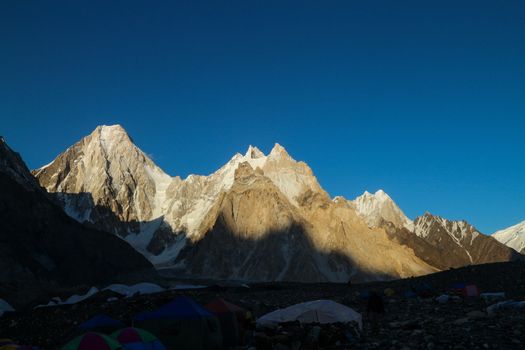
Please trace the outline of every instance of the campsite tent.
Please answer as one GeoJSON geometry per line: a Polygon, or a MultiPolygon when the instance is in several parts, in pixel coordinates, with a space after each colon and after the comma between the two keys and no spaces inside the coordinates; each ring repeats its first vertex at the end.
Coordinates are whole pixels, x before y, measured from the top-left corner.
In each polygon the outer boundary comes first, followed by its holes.
{"type": "Polygon", "coordinates": [[[104,333],[110,333],[118,329],[126,327],[124,323],[118,320],[112,318],[104,314],[99,314],[79,325],[79,329],[83,331],[90,331],[104,333]]]}
{"type": "Polygon", "coordinates": [[[93,332],[89,332],[85,334],[77,337],[72,340],[62,347],[61,350],[112,350],[121,349],[120,345],[117,341],[110,337],[106,335],[98,333],[93,332]]]}
{"type": "Polygon", "coordinates": [[[308,302],[297,304],[284,309],[279,309],[263,316],[257,320],[257,326],[273,326],[280,323],[295,321],[299,321],[302,323],[325,323],[348,322],[356,322],[361,330],[362,326],[362,318],[361,314],[348,307],[330,300],[317,300],[308,302]]]}
{"type": "Polygon", "coordinates": [[[169,303],[152,312],[144,312],[136,315],[134,319],[136,326],[148,330],[157,336],[168,349],[217,349],[222,348],[222,337],[219,322],[215,316],[191,299],[187,297],[178,297],[169,303]]]}
{"type": "Polygon", "coordinates": [[[110,335],[119,342],[123,346],[122,350],[166,350],[166,349],[160,340],[156,336],[149,332],[145,330],[137,328],[129,327],[116,331],[110,335]]]}
{"type": "Polygon", "coordinates": [[[475,297],[479,296],[479,292],[478,288],[475,284],[469,283],[456,283],[450,288],[452,293],[466,297],[475,297]]]}
{"type": "Polygon", "coordinates": [[[412,290],[416,293],[418,297],[425,298],[430,298],[434,296],[436,294],[435,291],[431,285],[427,283],[423,282],[412,287],[412,290]]]}
{"type": "Polygon", "coordinates": [[[0,347],[5,345],[9,345],[14,344],[14,341],[10,339],[6,338],[2,338],[1,340],[0,338],[0,347]]]}
{"type": "Polygon", "coordinates": [[[217,298],[205,306],[205,308],[216,316],[220,322],[223,339],[223,344],[225,347],[232,346],[237,346],[242,343],[247,319],[247,311],[238,306],[228,302],[220,298],[217,298]]]}

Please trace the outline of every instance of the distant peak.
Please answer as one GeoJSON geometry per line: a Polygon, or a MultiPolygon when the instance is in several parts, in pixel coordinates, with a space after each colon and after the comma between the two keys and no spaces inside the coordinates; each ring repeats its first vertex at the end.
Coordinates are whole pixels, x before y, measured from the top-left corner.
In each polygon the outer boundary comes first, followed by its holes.
{"type": "Polygon", "coordinates": [[[422,218],[426,219],[427,220],[435,221],[443,223],[454,222],[461,222],[458,220],[450,220],[438,215],[435,215],[431,213],[428,211],[427,211],[423,214],[422,218]]]}
{"type": "Polygon", "coordinates": [[[289,157],[289,155],[285,148],[278,143],[275,143],[275,144],[270,153],[270,156],[275,157],[289,157]]]}
{"type": "Polygon", "coordinates": [[[381,189],[379,189],[373,194],[367,191],[366,191],[359,197],[368,198],[374,198],[375,200],[382,201],[392,200],[390,196],[385,192],[381,189]]]}
{"type": "Polygon", "coordinates": [[[243,155],[241,153],[237,152],[229,161],[228,163],[233,163],[239,160],[243,159],[243,155]]]}
{"type": "Polygon", "coordinates": [[[116,130],[118,130],[125,131],[123,127],[119,124],[115,124],[113,125],[101,125],[97,126],[97,129],[116,130]]]}
{"type": "Polygon", "coordinates": [[[336,196],[331,200],[336,203],[345,202],[347,201],[345,197],[343,196],[336,196]]]}
{"type": "Polygon", "coordinates": [[[98,142],[100,142],[104,149],[108,150],[112,148],[117,144],[124,142],[129,142],[133,143],[133,139],[129,136],[125,129],[119,124],[113,125],[103,125],[97,126],[91,135],[98,142]]]}
{"type": "Polygon", "coordinates": [[[245,157],[252,159],[255,159],[265,157],[264,153],[257,148],[257,147],[250,145],[245,155],[245,157]]]}
{"type": "Polygon", "coordinates": [[[101,125],[97,126],[93,132],[93,133],[97,133],[101,135],[128,135],[125,129],[119,124],[114,124],[116,125],[101,125]]]}
{"type": "Polygon", "coordinates": [[[377,199],[389,200],[391,199],[389,195],[381,189],[380,189],[374,193],[375,197],[379,198],[377,199]]]}

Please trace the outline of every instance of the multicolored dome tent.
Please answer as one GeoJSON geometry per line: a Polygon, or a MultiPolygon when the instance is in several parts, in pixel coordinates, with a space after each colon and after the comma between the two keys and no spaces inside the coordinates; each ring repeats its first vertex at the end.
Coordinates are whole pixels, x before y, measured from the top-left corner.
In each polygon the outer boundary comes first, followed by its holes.
{"type": "Polygon", "coordinates": [[[99,333],[91,332],[82,335],[75,338],[62,347],[61,350],[113,350],[122,349],[122,346],[114,339],[109,336],[99,333]]]}
{"type": "Polygon", "coordinates": [[[111,336],[119,342],[123,346],[123,350],[166,350],[166,349],[160,340],[156,336],[149,332],[143,329],[130,327],[115,331],[111,336]]]}

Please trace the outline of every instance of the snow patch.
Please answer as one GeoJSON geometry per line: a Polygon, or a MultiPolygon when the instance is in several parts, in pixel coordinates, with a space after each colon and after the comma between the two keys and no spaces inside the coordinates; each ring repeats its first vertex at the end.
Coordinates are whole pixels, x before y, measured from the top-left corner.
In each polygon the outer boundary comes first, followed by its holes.
{"type": "Polygon", "coordinates": [[[151,178],[155,185],[156,192],[155,194],[153,214],[153,218],[157,218],[161,216],[166,209],[162,207],[166,201],[166,191],[169,186],[173,181],[171,177],[163,172],[158,167],[153,168],[146,164],[144,167],[147,174],[151,178]]]}
{"type": "Polygon", "coordinates": [[[15,310],[8,302],[3,299],[0,299],[0,317],[6,312],[14,312],[15,310]]]}
{"type": "Polygon", "coordinates": [[[88,292],[82,295],[78,295],[76,294],[63,301],[58,297],[54,297],[48,304],[35,306],[35,310],[37,308],[54,306],[63,305],[68,305],[75,304],[87,299],[95,294],[99,292],[99,289],[95,287],[91,287],[88,292]]]}
{"type": "Polygon", "coordinates": [[[113,284],[103,289],[104,290],[110,290],[117,293],[122,295],[127,298],[128,298],[137,294],[140,295],[144,295],[158,293],[165,291],[166,289],[156,284],[144,282],[129,286],[122,284],[113,284]]]}
{"type": "Polygon", "coordinates": [[[178,256],[181,250],[185,247],[187,240],[186,236],[182,235],[177,236],[177,241],[172,245],[166,249],[160,254],[156,256],[151,254],[147,257],[152,264],[158,266],[163,265],[167,263],[173,263],[178,256]]]}
{"type": "Polygon", "coordinates": [[[497,231],[492,235],[495,239],[511,248],[512,248],[519,252],[525,250],[525,220],[523,222],[505,229],[497,231]]]}
{"type": "Polygon", "coordinates": [[[107,155],[108,151],[114,149],[115,145],[121,140],[122,136],[127,136],[125,130],[119,125],[115,125],[109,126],[103,125],[99,127],[100,129],[100,139],[99,137],[100,144],[104,150],[107,155]]]}
{"type": "Polygon", "coordinates": [[[58,197],[62,201],[64,210],[66,214],[75,220],[81,223],[88,221],[90,217],[92,209],[91,207],[87,208],[83,212],[76,209],[76,201],[72,201],[72,196],[65,193],[61,193],[57,192],[58,197]]]}

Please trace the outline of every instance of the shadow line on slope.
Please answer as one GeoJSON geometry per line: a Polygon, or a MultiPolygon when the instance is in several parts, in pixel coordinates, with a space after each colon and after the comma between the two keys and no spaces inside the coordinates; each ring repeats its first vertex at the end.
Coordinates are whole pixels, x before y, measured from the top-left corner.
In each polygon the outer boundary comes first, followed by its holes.
{"type": "Polygon", "coordinates": [[[399,277],[391,274],[367,270],[358,265],[350,256],[337,251],[323,251],[316,247],[306,232],[307,228],[296,222],[289,226],[280,230],[269,230],[255,239],[253,233],[236,234],[229,226],[221,213],[213,226],[200,239],[195,241],[184,232],[171,232],[168,226],[158,222],[159,218],[150,221],[122,220],[108,207],[95,203],[91,194],[86,192],[76,193],[55,192],[49,195],[64,207],[66,212],[75,208],[79,210],[68,213],[74,217],[83,218],[77,213],[91,207],[89,215],[95,222],[83,221],[85,226],[112,233],[124,239],[129,235],[139,233],[141,227],[158,224],[156,232],[149,232],[151,239],[145,248],[154,258],[181,240],[187,241],[183,249],[171,261],[175,271],[184,278],[229,279],[263,282],[281,281],[302,282],[346,282],[350,280],[355,283],[376,280],[389,280],[399,277]]]}

